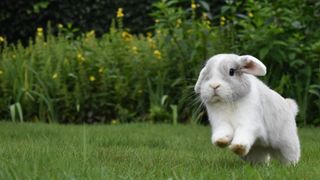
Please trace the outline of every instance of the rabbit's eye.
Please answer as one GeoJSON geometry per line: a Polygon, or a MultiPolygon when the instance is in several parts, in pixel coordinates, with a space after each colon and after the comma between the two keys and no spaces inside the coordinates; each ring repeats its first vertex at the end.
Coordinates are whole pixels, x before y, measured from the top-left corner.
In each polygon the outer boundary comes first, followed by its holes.
{"type": "Polygon", "coordinates": [[[234,75],[235,71],[235,69],[231,68],[229,71],[229,75],[232,76],[234,75]]]}

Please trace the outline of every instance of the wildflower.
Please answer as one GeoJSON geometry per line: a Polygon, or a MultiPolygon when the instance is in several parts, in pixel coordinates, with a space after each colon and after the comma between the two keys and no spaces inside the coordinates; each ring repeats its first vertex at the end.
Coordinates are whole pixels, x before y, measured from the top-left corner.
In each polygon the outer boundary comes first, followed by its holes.
{"type": "Polygon", "coordinates": [[[98,71],[100,72],[98,73],[103,73],[104,70],[101,66],[98,71]]]}
{"type": "Polygon", "coordinates": [[[220,19],[220,26],[224,26],[225,24],[226,18],[223,16],[221,16],[220,19]]]}
{"type": "Polygon", "coordinates": [[[135,45],[134,47],[133,45],[132,50],[134,54],[138,54],[138,49],[135,45]]]}
{"type": "Polygon", "coordinates": [[[155,21],[155,23],[159,23],[160,22],[157,18],[155,21]]]}
{"type": "Polygon", "coordinates": [[[130,41],[132,39],[132,35],[128,32],[124,31],[123,33],[122,31],[122,38],[126,41],[130,41]]]}
{"type": "Polygon", "coordinates": [[[42,27],[38,27],[37,30],[37,36],[42,37],[43,35],[43,28],[42,27]]]}
{"type": "Polygon", "coordinates": [[[89,78],[90,81],[92,82],[96,80],[95,76],[91,75],[89,78]]]}
{"type": "Polygon", "coordinates": [[[0,43],[4,42],[5,40],[5,38],[1,36],[0,37],[0,43]]]}
{"type": "Polygon", "coordinates": [[[86,60],[85,59],[83,55],[84,54],[78,53],[77,55],[77,59],[82,62],[86,60]]]}
{"type": "Polygon", "coordinates": [[[58,73],[54,73],[52,77],[52,79],[57,79],[58,77],[58,73]]]}
{"type": "Polygon", "coordinates": [[[63,24],[59,24],[56,26],[60,29],[64,28],[63,27],[63,24]]]}
{"type": "Polygon", "coordinates": [[[180,27],[182,23],[182,20],[180,19],[178,19],[176,23],[176,27],[180,27]]]}
{"type": "Polygon", "coordinates": [[[195,10],[197,6],[194,1],[195,0],[193,0],[191,4],[191,8],[194,10],[195,10]]]}
{"type": "Polygon", "coordinates": [[[161,52],[159,50],[155,50],[154,53],[155,57],[159,59],[163,58],[162,57],[161,52]]]}
{"type": "Polygon", "coordinates": [[[91,32],[86,33],[86,38],[89,38],[87,39],[95,37],[95,31],[93,30],[89,31],[91,32]]]}
{"type": "Polygon", "coordinates": [[[208,19],[208,14],[203,12],[202,15],[203,19],[208,19]]]}
{"type": "Polygon", "coordinates": [[[119,122],[115,119],[114,118],[111,122],[112,125],[113,123],[113,125],[118,123],[119,122]]]}
{"type": "Polygon", "coordinates": [[[248,14],[247,15],[251,18],[254,16],[252,12],[248,12],[248,14]]]}
{"type": "Polygon", "coordinates": [[[0,69],[0,75],[4,74],[3,73],[2,69],[1,71],[0,69]]]}
{"type": "Polygon", "coordinates": [[[123,8],[118,8],[117,13],[117,18],[122,18],[124,16],[123,12],[123,8]]]}
{"type": "Polygon", "coordinates": [[[147,37],[147,41],[149,42],[151,48],[154,49],[156,48],[156,44],[154,40],[151,38],[147,37]]]}
{"type": "Polygon", "coordinates": [[[37,30],[38,33],[42,33],[43,32],[43,28],[42,27],[38,27],[37,30]]]}
{"type": "Polygon", "coordinates": [[[152,33],[151,32],[147,32],[147,37],[151,38],[152,37],[152,33]]]}

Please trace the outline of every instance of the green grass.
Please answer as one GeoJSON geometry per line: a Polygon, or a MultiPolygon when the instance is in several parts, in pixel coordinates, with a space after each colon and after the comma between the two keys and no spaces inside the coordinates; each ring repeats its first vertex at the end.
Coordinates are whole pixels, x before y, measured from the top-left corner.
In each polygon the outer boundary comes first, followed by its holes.
{"type": "Polygon", "coordinates": [[[0,127],[0,179],[320,179],[320,163],[319,159],[320,149],[320,129],[312,128],[303,128],[299,130],[302,143],[302,160],[296,167],[282,165],[274,160],[269,166],[252,166],[245,163],[229,151],[225,149],[219,149],[210,144],[210,128],[203,126],[181,125],[176,126],[161,124],[157,125],[147,124],[103,125],[80,125],[34,124],[30,123],[20,124],[1,122],[0,127]]]}

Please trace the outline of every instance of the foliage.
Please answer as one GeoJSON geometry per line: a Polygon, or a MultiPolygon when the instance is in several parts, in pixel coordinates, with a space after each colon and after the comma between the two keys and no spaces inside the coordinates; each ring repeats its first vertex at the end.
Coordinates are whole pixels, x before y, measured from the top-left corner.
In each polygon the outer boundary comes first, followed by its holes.
{"type": "Polygon", "coordinates": [[[90,31],[77,37],[80,30],[75,26],[59,24],[57,37],[51,27],[37,29],[35,41],[30,41],[27,47],[20,45],[8,45],[6,38],[0,39],[0,113],[3,118],[19,121],[55,121],[67,123],[94,122],[130,122],[134,121],[173,122],[198,122],[206,118],[193,89],[194,84],[203,63],[214,54],[221,53],[251,54],[262,60],[268,67],[268,75],[262,79],[274,89],[284,96],[296,99],[300,107],[298,123],[320,125],[320,84],[320,60],[319,21],[316,21],[319,11],[320,3],[312,2],[300,3],[296,0],[287,3],[283,1],[249,1],[245,3],[229,1],[222,7],[220,16],[214,16],[210,5],[204,1],[189,1],[189,7],[181,6],[181,0],[163,0],[153,4],[151,15],[155,22],[152,32],[134,35],[126,27],[126,9],[120,7],[114,14],[116,18],[109,31],[100,38],[96,38],[96,31],[90,31]]]}
{"type": "Polygon", "coordinates": [[[55,0],[18,0],[14,1],[10,0],[1,0],[0,3],[1,10],[0,15],[0,35],[5,35],[10,42],[16,42],[19,40],[26,44],[27,44],[29,38],[33,36],[37,27],[45,27],[50,20],[53,25],[60,24],[66,25],[71,24],[82,32],[86,32],[94,29],[98,35],[101,35],[109,30],[111,22],[115,15],[118,8],[121,7],[126,11],[125,20],[126,25],[134,32],[145,32],[147,28],[153,23],[151,18],[147,15],[151,12],[151,4],[156,0],[136,0],[132,1],[124,0],[79,0],[75,1],[55,0]]]}
{"type": "Polygon", "coordinates": [[[95,37],[95,32],[91,31],[75,40],[68,40],[69,36],[62,33],[55,37],[48,32],[46,38],[42,28],[38,28],[35,44],[31,42],[27,48],[20,45],[14,46],[5,46],[2,51],[1,62],[1,105],[2,117],[9,117],[8,107],[10,105],[21,104],[24,119],[53,121],[68,122],[109,122],[113,119],[118,119],[125,122],[131,121],[133,117],[141,116],[141,120],[146,118],[148,106],[149,93],[157,82],[162,78],[161,70],[165,69],[167,60],[165,52],[160,45],[164,43],[160,36],[149,37],[135,36],[121,29],[112,28],[109,34],[104,35],[99,41],[95,37]]]}
{"type": "MultiPolygon", "coordinates": [[[[14,0],[0,0],[0,35],[5,36],[9,42],[14,42],[21,41],[25,44],[28,44],[29,37],[34,37],[34,32],[37,27],[45,27],[49,20],[53,25],[61,24],[65,26],[71,24],[79,30],[78,35],[95,29],[96,34],[100,36],[110,30],[112,20],[116,13],[118,8],[123,8],[125,12],[124,18],[124,22],[131,31],[133,33],[140,33],[149,31],[154,22],[149,15],[152,11],[152,4],[158,0],[79,0],[75,1],[55,0],[14,0]]],[[[212,14],[217,14],[223,2],[217,1],[213,1],[209,4],[212,8],[212,14]]],[[[189,8],[190,0],[179,0],[179,5],[189,8]]],[[[56,30],[55,26],[52,30],[56,30]]]]}
{"type": "Polygon", "coordinates": [[[302,145],[302,158],[298,166],[284,166],[273,160],[268,166],[253,166],[246,163],[226,149],[220,149],[212,145],[210,141],[210,128],[206,126],[179,125],[175,126],[160,124],[132,124],[90,126],[84,125],[79,126],[71,125],[66,126],[54,124],[49,125],[40,123],[18,123],[1,123],[0,124],[0,153],[1,157],[0,166],[0,179],[124,179],[236,179],[281,179],[313,179],[320,176],[319,170],[320,166],[318,158],[320,146],[320,133],[318,128],[303,128],[299,129],[302,145]]]}

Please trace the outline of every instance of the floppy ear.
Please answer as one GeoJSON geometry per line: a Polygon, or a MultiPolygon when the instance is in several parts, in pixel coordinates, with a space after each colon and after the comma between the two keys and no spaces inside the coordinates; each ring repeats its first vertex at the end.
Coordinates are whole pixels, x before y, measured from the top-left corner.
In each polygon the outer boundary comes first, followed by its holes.
{"type": "Polygon", "coordinates": [[[240,71],[246,73],[251,74],[257,76],[262,76],[266,75],[266,67],[261,61],[254,57],[250,55],[243,55],[245,56],[240,56],[240,67],[241,65],[240,71]]]}
{"type": "Polygon", "coordinates": [[[200,87],[205,75],[205,73],[207,70],[207,69],[205,66],[200,72],[198,79],[194,87],[194,89],[197,94],[200,93],[200,87]]]}

